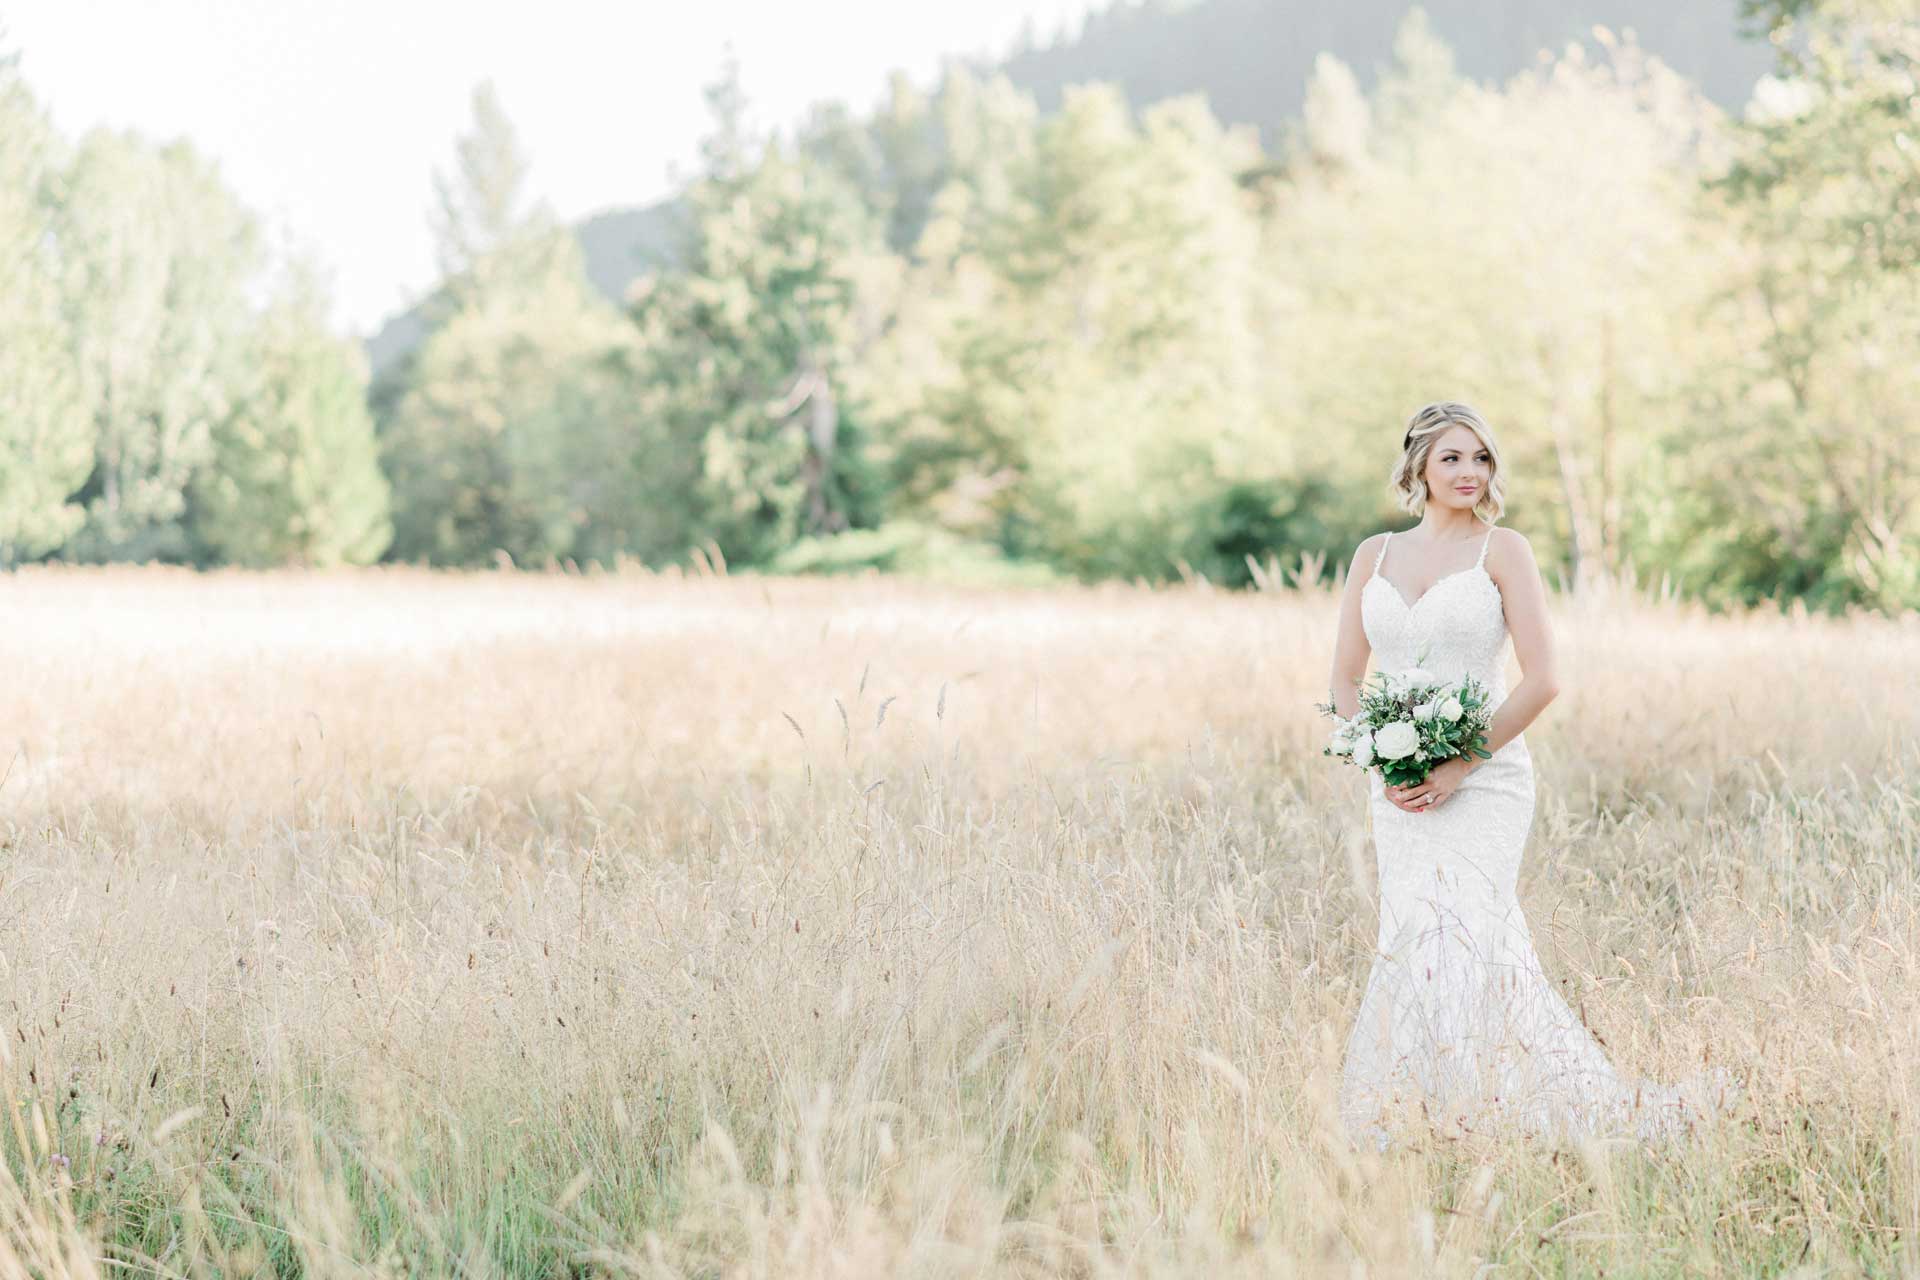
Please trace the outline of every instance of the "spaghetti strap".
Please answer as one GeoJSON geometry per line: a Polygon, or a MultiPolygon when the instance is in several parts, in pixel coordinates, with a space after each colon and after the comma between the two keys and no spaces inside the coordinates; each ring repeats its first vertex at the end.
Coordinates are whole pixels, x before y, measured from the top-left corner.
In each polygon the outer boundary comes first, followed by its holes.
{"type": "Polygon", "coordinates": [[[1380,567],[1384,560],[1388,543],[1391,537],[1392,531],[1388,530],[1383,540],[1376,561],[1374,568],[1374,576],[1378,575],[1380,567]]]}
{"type": "Polygon", "coordinates": [[[1477,560],[1475,568],[1479,568],[1483,566],[1486,555],[1494,530],[1490,529],[1486,537],[1483,541],[1482,547],[1477,560]]]}

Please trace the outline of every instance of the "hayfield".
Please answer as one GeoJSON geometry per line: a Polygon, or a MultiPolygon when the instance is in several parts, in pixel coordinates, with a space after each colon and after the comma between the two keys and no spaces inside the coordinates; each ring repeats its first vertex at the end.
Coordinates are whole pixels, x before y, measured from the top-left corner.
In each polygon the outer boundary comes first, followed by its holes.
{"type": "Polygon", "coordinates": [[[1749,1088],[1736,1122],[1668,1148],[1589,1142],[1551,1150],[1488,1139],[1378,1157],[1349,1150],[1331,1112],[1340,1053],[1376,928],[1362,780],[1318,754],[1335,600],[1329,593],[1118,587],[994,593],[891,581],[372,572],[332,575],[37,570],[0,580],[0,970],[5,976],[0,1272],[11,1275],[1187,1276],[1920,1274],[1920,623],[1769,615],[1715,619],[1672,600],[1555,605],[1565,693],[1529,731],[1541,796],[1521,891],[1545,964],[1624,1069],[1665,1079],[1701,1061],[1730,1063],[1749,1088]]]}

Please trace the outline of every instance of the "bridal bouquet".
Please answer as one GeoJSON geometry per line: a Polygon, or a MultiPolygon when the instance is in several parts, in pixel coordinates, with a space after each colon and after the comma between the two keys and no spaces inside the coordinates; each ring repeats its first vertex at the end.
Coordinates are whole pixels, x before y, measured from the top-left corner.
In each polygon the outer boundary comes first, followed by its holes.
{"type": "Polygon", "coordinates": [[[1335,721],[1330,741],[1322,755],[1340,756],[1363,768],[1376,768],[1389,786],[1417,785],[1436,766],[1456,756],[1473,755],[1490,760],[1485,744],[1492,717],[1489,692],[1472,676],[1451,683],[1417,666],[1398,673],[1376,672],[1360,690],[1358,712],[1350,719],[1339,716],[1330,702],[1315,707],[1335,721]]]}

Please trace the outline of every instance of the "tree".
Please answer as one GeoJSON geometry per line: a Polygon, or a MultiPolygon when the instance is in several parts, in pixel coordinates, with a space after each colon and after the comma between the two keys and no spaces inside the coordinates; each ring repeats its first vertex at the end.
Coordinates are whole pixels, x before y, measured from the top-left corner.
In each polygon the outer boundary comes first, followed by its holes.
{"type": "Polygon", "coordinates": [[[633,492],[631,442],[617,438],[626,410],[622,358],[632,334],[616,313],[588,295],[585,283],[555,275],[540,292],[526,286],[462,306],[423,346],[383,439],[385,457],[396,495],[394,554],[449,565],[485,565],[500,551],[521,562],[588,554],[608,556],[629,548],[601,537],[607,520],[622,521],[633,492]]]}
{"type": "Polygon", "coordinates": [[[456,140],[453,172],[436,170],[433,179],[436,201],[429,218],[445,289],[442,300],[456,308],[464,302],[514,291],[526,281],[573,270],[578,247],[544,203],[529,204],[526,187],[531,165],[489,79],[476,86],[471,97],[471,128],[456,140]]]}
{"type": "Polygon", "coordinates": [[[695,460],[698,512],[691,532],[716,543],[730,561],[761,562],[806,534],[830,533],[872,523],[877,517],[875,479],[866,466],[861,408],[845,377],[879,322],[868,301],[885,294],[893,266],[877,220],[846,181],[815,159],[748,133],[736,68],[729,65],[707,92],[716,125],[703,147],[707,167],[688,193],[689,235],[677,268],[654,276],[632,302],[650,382],[664,390],[668,437],[695,460]]]}
{"type": "Polygon", "coordinates": [[[1058,117],[1044,125],[1024,184],[1026,210],[996,256],[1019,288],[1035,370],[1027,507],[1050,555],[1080,574],[1170,575],[1210,537],[1194,520],[1222,486],[1267,471],[1257,440],[1256,293],[1247,270],[1257,243],[1256,224],[1236,176],[1256,163],[1259,151],[1251,131],[1223,128],[1198,96],[1170,99],[1146,110],[1135,125],[1116,90],[1070,91],[1058,117]]]}
{"type": "Polygon", "coordinates": [[[456,172],[436,180],[440,196],[434,226],[442,264],[447,271],[434,331],[409,364],[402,381],[383,392],[382,452],[395,495],[393,554],[445,564],[484,564],[500,551],[518,560],[625,551],[607,530],[632,525],[629,508],[635,498],[628,410],[629,384],[623,380],[632,330],[590,289],[577,243],[543,205],[529,203],[524,189],[529,166],[489,84],[474,92],[472,128],[456,144],[456,172]]]}
{"type": "Polygon", "coordinates": [[[1331,169],[1353,168],[1365,162],[1371,128],[1369,105],[1350,69],[1336,57],[1324,52],[1317,56],[1306,93],[1301,129],[1295,145],[1302,160],[1331,169]]]}
{"type": "Polygon", "coordinates": [[[946,149],[930,102],[903,73],[896,73],[890,78],[888,97],[871,126],[880,160],[886,199],[887,243],[896,253],[911,253],[930,215],[932,200],[947,176],[946,149]]]}
{"type": "Polygon", "coordinates": [[[801,162],[819,164],[842,180],[886,226],[886,244],[897,254],[911,253],[931,214],[932,201],[948,176],[948,157],[934,105],[902,72],[890,77],[887,99],[867,122],[858,121],[842,103],[816,107],[799,131],[796,143],[801,162]]]}
{"type": "Polygon", "coordinates": [[[1920,376],[1907,356],[1920,342],[1920,109],[1913,87],[1920,67],[1920,25],[1905,8],[1871,0],[1751,5],[1773,28],[1781,75],[1763,86],[1742,128],[1740,158],[1714,190],[1727,201],[1743,235],[1744,272],[1721,306],[1719,323],[1745,336],[1749,358],[1728,364],[1701,388],[1702,413],[1738,426],[1717,449],[1676,451],[1676,461],[1697,477],[1697,499],[1675,523],[1681,537],[1692,541],[1691,574],[1735,598],[1752,599],[1783,588],[1829,606],[1920,607],[1920,376]]]}
{"type": "Polygon", "coordinates": [[[1376,113],[1383,132],[1390,136],[1415,128],[1420,117],[1466,87],[1457,72],[1452,48],[1436,33],[1424,9],[1417,5],[1408,10],[1395,32],[1392,65],[1380,76],[1376,113]]]}
{"type": "Polygon", "coordinates": [[[1803,214],[1798,230],[1828,243],[1848,245],[1877,270],[1920,270],[1920,96],[1914,90],[1920,72],[1920,18],[1901,0],[1748,0],[1748,11],[1769,21],[1779,63],[1776,89],[1794,100],[1788,109],[1765,109],[1751,122],[1749,147],[1731,185],[1755,198],[1782,188],[1819,189],[1819,200],[1803,214]]]}
{"type": "Polygon", "coordinates": [[[228,191],[214,166],[181,142],[158,148],[131,134],[96,130],[83,139],[63,183],[52,226],[54,249],[62,266],[62,300],[71,360],[93,428],[93,468],[78,496],[87,518],[62,553],[82,559],[186,559],[193,553],[185,505],[188,483],[211,456],[213,424],[230,411],[234,360],[251,315],[245,291],[261,260],[256,222],[228,191]]]}
{"type": "Polygon", "coordinates": [[[323,296],[310,268],[296,266],[287,285],[250,330],[231,408],[214,426],[211,462],[194,480],[192,510],[199,543],[216,560],[252,566],[366,564],[376,561],[392,539],[388,482],[379,469],[376,443],[366,403],[366,368],[361,352],[327,331],[323,296]]]}
{"type": "Polygon", "coordinates": [[[1059,116],[1042,122],[988,85],[954,104],[955,175],[936,201],[900,328],[888,345],[884,363],[911,380],[888,391],[893,457],[909,508],[1019,556],[1045,556],[1082,574],[1127,573],[1170,576],[1203,538],[1197,519],[1218,487],[1264,466],[1250,445],[1258,362],[1252,346],[1254,221],[1237,176],[1258,158],[1251,134],[1222,129],[1198,98],[1170,99],[1135,120],[1115,89],[1098,85],[1069,91],[1059,116]]]}
{"type": "MultiPolygon", "coordinates": [[[[1578,47],[1500,90],[1461,84],[1418,114],[1401,111],[1376,148],[1378,163],[1335,181],[1303,173],[1278,205],[1269,240],[1274,272],[1297,290],[1284,307],[1280,343],[1303,373],[1295,410],[1308,474],[1341,477],[1340,489],[1380,502],[1400,423],[1420,403],[1446,397],[1474,402],[1487,412],[1505,443],[1510,509],[1540,537],[1543,561],[1563,560],[1579,588],[1600,587],[1619,574],[1661,493],[1656,443],[1685,422],[1678,409],[1697,362],[1722,355],[1691,321],[1724,278],[1726,251],[1696,201],[1697,183],[1716,165],[1717,114],[1688,84],[1628,43],[1612,42],[1603,61],[1589,61],[1578,47]],[[1311,435],[1311,423],[1375,423],[1378,443],[1357,455],[1349,438],[1311,435]]],[[[1408,96],[1391,75],[1380,91],[1388,100],[1408,96]]]]}
{"type": "Polygon", "coordinates": [[[0,568],[56,550],[81,524],[85,509],[69,500],[87,478],[93,455],[93,426],[84,410],[62,323],[57,260],[50,253],[49,187],[57,165],[51,128],[17,74],[16,57],[0,57],[0,294],[7,302],[0,310],[0,568]]]}
{"type": "Polygon", "coordinates": [[[895,515],[920,518],[967,537],[1014,545],[1007,535],[1020,481],[1026,472],[1025,440],[1015,426],[1024,336],[1014,325],[997,322],[994,307],[1002,285],[989,259],[1020,202],[1019,177],[1032,163],[1040,117],[1033,101],[1001,76],[984,83],[962,69],[948,73],[930,110],[944,149],[945,178],[929,200],[928,215],[886,308],[888,319],[852,376],[876,423],[872,459],[883,472],[895,515]]]}

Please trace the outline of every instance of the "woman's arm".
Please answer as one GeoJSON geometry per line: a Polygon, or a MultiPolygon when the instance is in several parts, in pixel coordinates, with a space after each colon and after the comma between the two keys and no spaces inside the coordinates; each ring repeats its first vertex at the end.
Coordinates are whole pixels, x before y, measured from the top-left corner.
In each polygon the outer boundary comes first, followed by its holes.
{"type": "Polygon", "coordinates": [[[1349,563],[1340,609],[1330,677],[1330,700],[1337,714],[1348,719],[1358,712],[1358,688],[1365,677],[1370,651],[1361,616],[1362,591],[1371,574],[1383,534],[1374,534],[1360,543],[1349,563]]]}
{"type": "MultiPolygon", "coordinates": [[[[1523,676],[1497,710],[1491,723],[1485,748],[1491,755],[1520,734],[1559,693],[1545,586],[1529,542],[1519,532],[1503,528],[1494,532],[1485,567],[1500,588],[1507,626],[1523,676]]],[[[1469,756],[1470,768],[1486,762],[1476,756],[1469,756]]]]}

